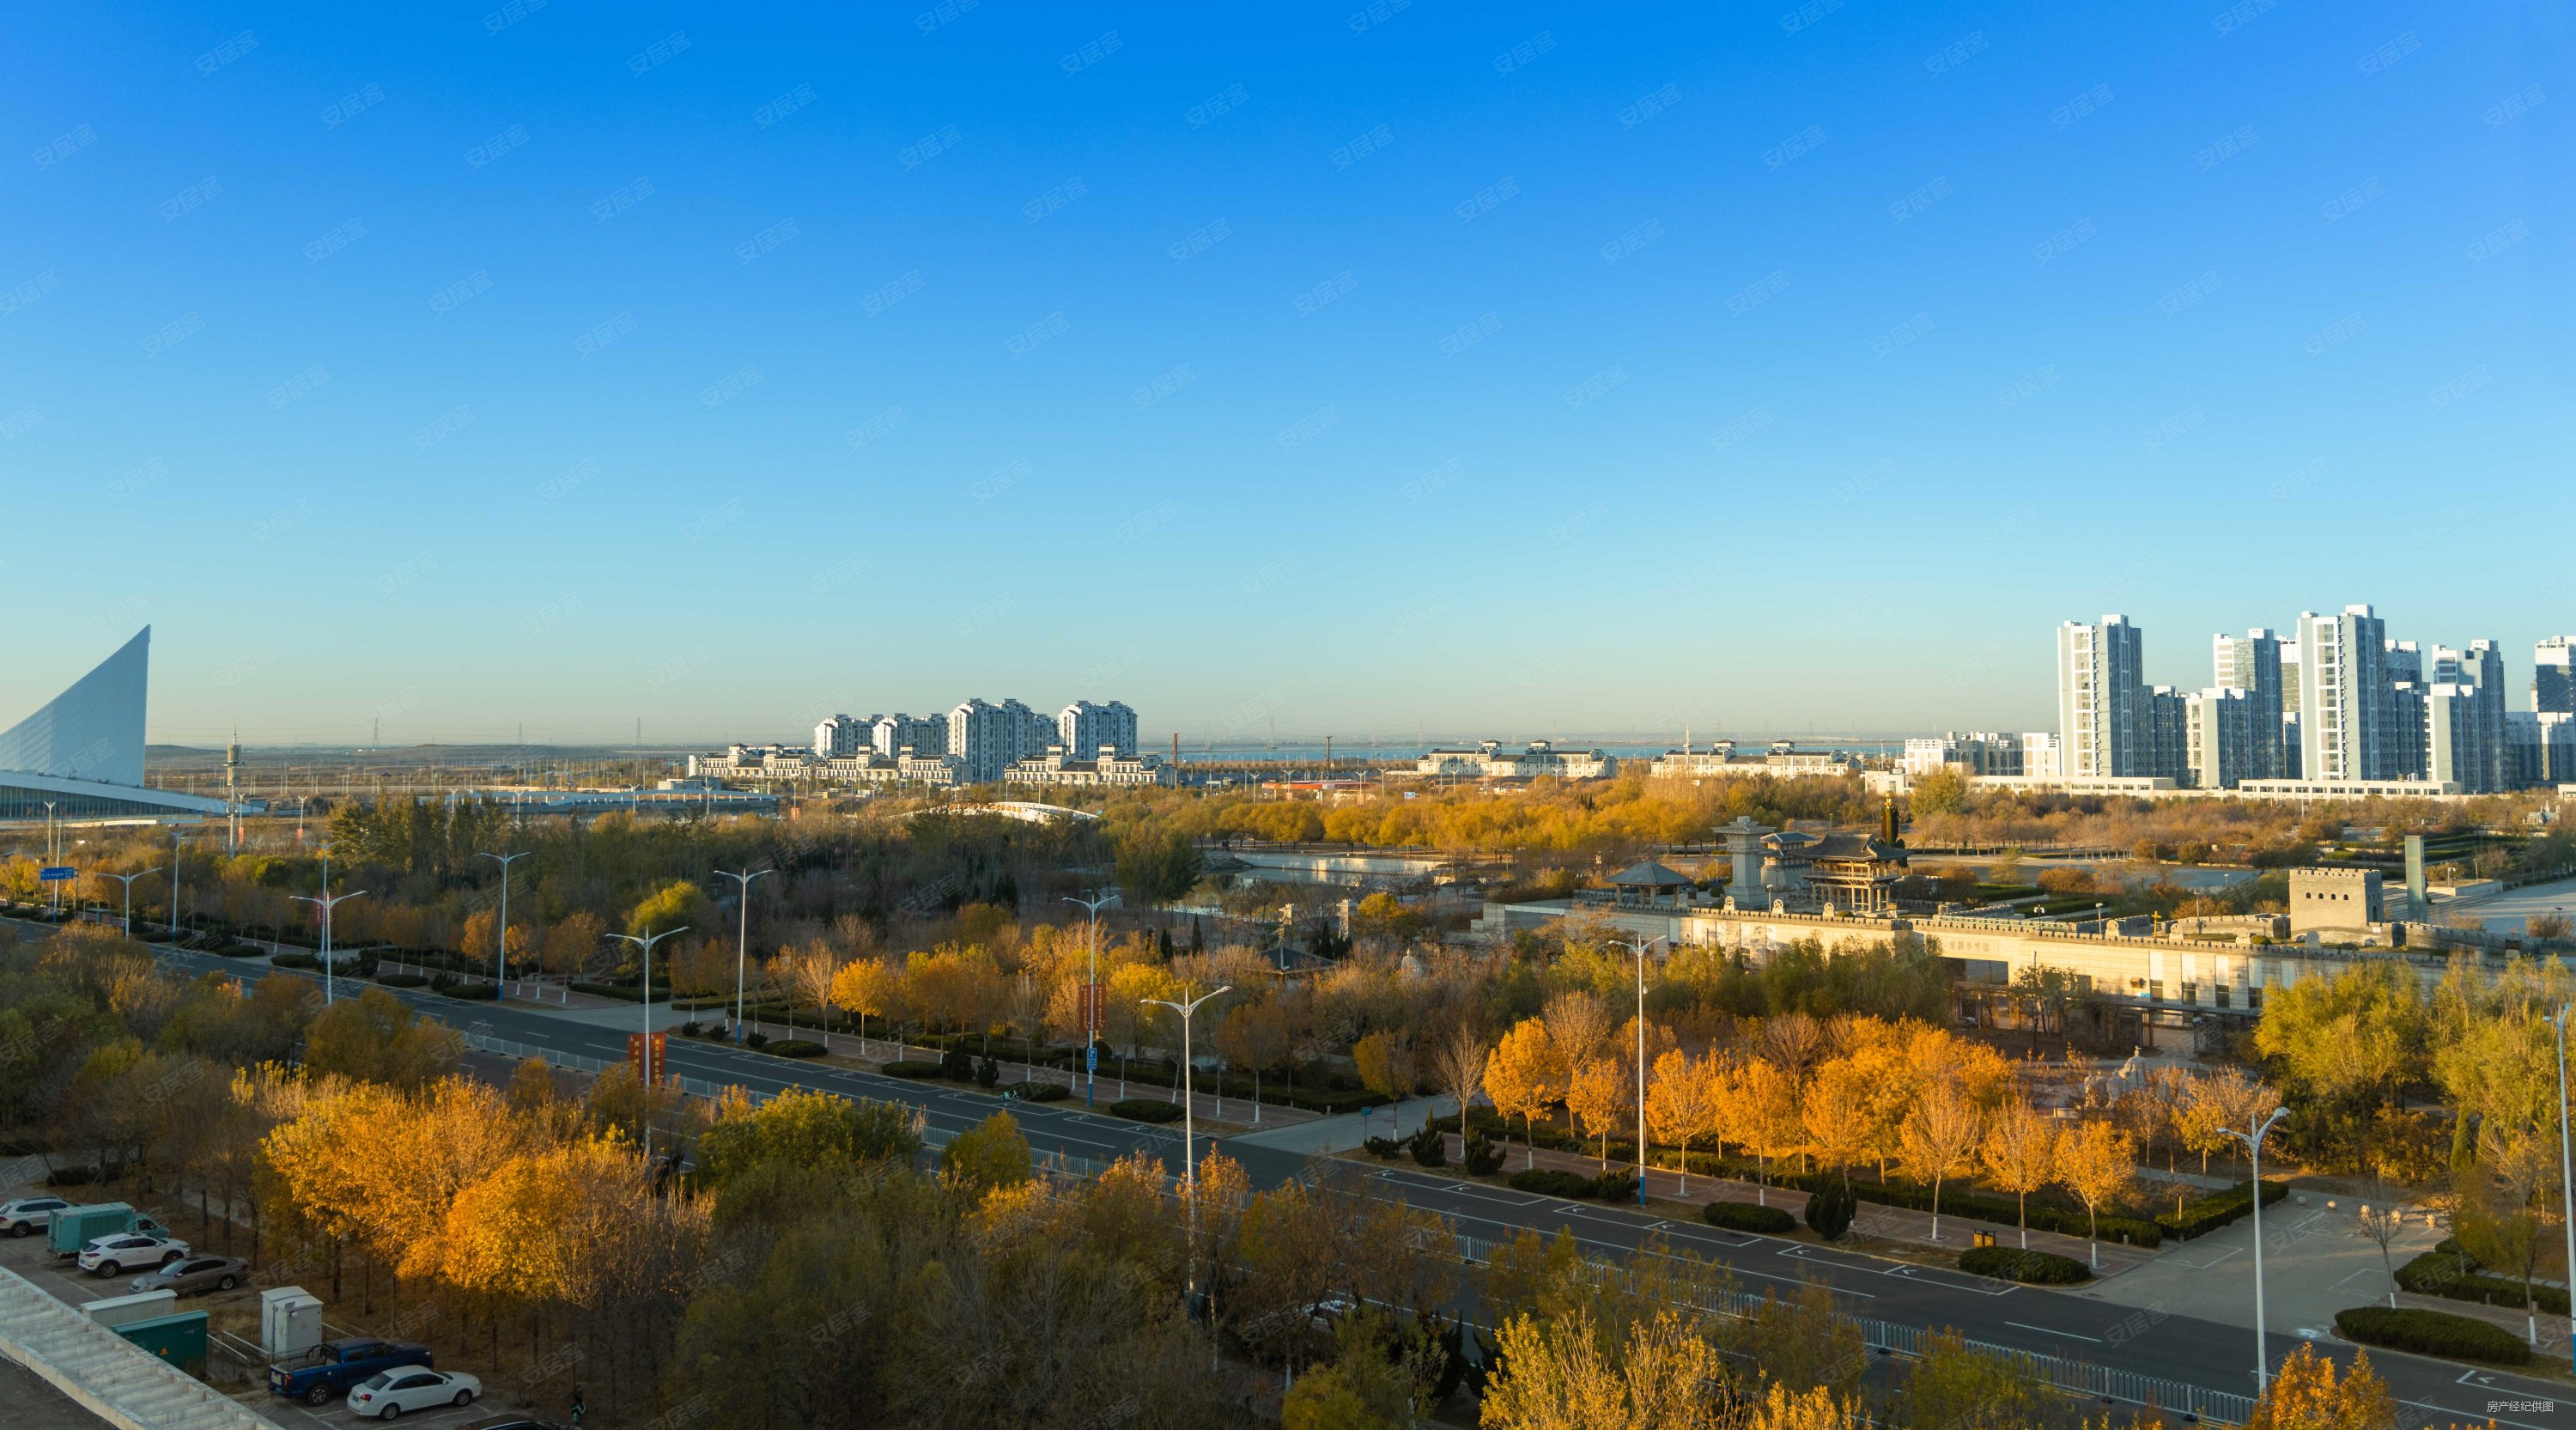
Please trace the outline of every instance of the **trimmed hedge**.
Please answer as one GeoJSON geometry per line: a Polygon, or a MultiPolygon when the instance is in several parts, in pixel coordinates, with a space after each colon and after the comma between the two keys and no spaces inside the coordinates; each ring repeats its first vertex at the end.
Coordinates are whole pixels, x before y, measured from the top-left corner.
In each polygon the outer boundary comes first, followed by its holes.
{"type": "Polygon", "coordinates": [[[1035,1102],[1051,1102],[1067,1100],[1071,1095],[1071,1089],[1064,1084],[1031,1081],[1016,1085],[1017,1096],[1023,1100],[1035,1102]]]}
{"type": "MultiPolygon", "coordinates": [[[[2484,1269],[2451,1238],[2446,1238],[2432,1251],[2420,1254],[2398,1268],[2394,1276],[2401,1288],[2414,1293],[2515,1308],[2526,1306],[2523,1283],[2484,1269]]],[[[2552,1314],[2567,1315],[2570,1300],[2566,1288],[2541,1285],[2533,1288],[2539,1310],[2552,1314]]]]}
{"type": "Polygon", "coordinates": [[[1364,1138],[1363,1149],[1380,1160],[1391,1160],[1403,1154],[1405,1149],[1405,1143],[1389,1137],[1372,1135],[1364,1138]]]}
{"type": "Polygon", "coordinates": [[[1729,1201],[1717,1201],[1704,1205],[1702,1219],[1712,1226],[1769,1235],[1788,1235],[1795,1231],[1796,1219],[1784,1209],[1769,1206],[1729,1201]]]}
{"type": "MultiPolygon", "coordinates": [[[[2219,1229],[2251,1214],[2254,1204],[2250,1183],[2241,1183],[2229,1190],[2186,1202],[2177,1212],[2158,1214],[2153,1221],[2166,1239],[2189,1240],[2219,1229]]],[[[2263,1183],[2262,1200],[2266,1207],[2285,1199],[2290,1192],[2286,1182],[2276,1180],[2263,1183]]]]}
{"type": "Polygon", "coordinates": [[[1634,1205],[1638,1199],[1639,1178],[1633,1170],[1613,1170],[1602,1174],[1595,1179],[1594,1195],[1606,1203],[1634,1205]]]}
{"type": "Polygon", "coordinates": [[[1506,1181],[1514,1189],[1534,1194],[1555,1196],[1573,1199],[1592,1199],[1598,1190],[1597,1179],[1554,1168],[1531,1168],[1512,1174],[1506,1181]]]}
{"type": "Polygon", "coordinates": [[[921,1079],[940,1078],[945,1076],[946,1070],[940,1062],[926,1060],[897,1060],[883,1065],[880,1070],[885,1075],[901,1078],[921,1079]]]}
{"type": "Polygon", "coordinates": [[[1150,1123],[1165,1123],[1181,1119],[1184,1109],[1176,1103],[1153,1099],[1129,1098],[1112,1103],[1107,1110],[1113,1116],[1150,1123]]]}
{"type": "Polygon", "coordinates": [[[2409,1308],[2363,1307],[2338,1312],[2333,1325],[2338,1335],[2361,1344],[2506,1365],[2527,1365],[2532,1358],[2531,1347],[2519,1337],[2486,1322],[2446,1312],[2409,1308]]]}
{"type": "MultiPolygon", "coordinates": [[[[2021,1213],[2016,1199],[1943,1186],[1940,1197],[1940,1212],[2008,1227],[2021,1225],[2021,1213]]],[[[1854,1175],[1847,1185],[1855,1200],[1930,1212],[1934,1190],[1927,1184],[1874,1181],[1854,1175]]],[[[2082,1238],[2092,1234],[2083,1208],[2033,1196],[2028,1205],[2028,1226],[2082,1238]]],[[[2098,1222],[2100,1239],[2153,1249],[2161,1245],[2166,1231],[2154,1221],[2104,1212],[2098,1222]]],[[[1686,1160],[1690,1173],[1754,1181],[1765,1169],[1755,1159],[1693,1151],[1686,1160]]],[[[1793,1174],[1776,1160],[1768,1166],[1768,1184],[1813,1193],[1842,1179],[1831,1173],[1793,1174]]],[[[1516,1146],[1524,1142],[1524,1129],[1516,1118],[1508,1122],[1488,1108],[1475,1108],[1466,1122],[1516,1146]]],[[[1598,1140],[1583,1141],[1542,1122],[1535,1130],[1536,1146],[1592,1154],[1600,1147],[1598,1140]]],[[[1634,1157],[1634,1144],[1613,1138],[1609,1146],[1612,1158],[1634,1157]]],[[[2276,1183],[2267,1183],[2266,1206],[2287,1193],[2276,1183]]],[[[1658,1167],[1671,1167],[1682,1161],[1661,1148],[1658,1167]]],[[[1442,1119],[1454,1128],[1457,1118],[1442,1119]]]]}
{"type": "Polygon", "coordinates": [[[780,1039],[769,1042],[763,1050],[774,1055],[791,1058],[814,1058],[824,1056],[828,1050],[820,1043],[799,1039],[780,1039]]]}
{"type": "Polygon", "coordinates": [[[299,970],[318,971],[321,965],[317,954],[298,952],[282,952],[273,956],[270,961],[272,967],[299,970]]]}
{"type": "Polygon", "coordinates": [[[1963,1252],[1958,1261],[1961,1269],[1970,1273],[2028,1284],[2059,1285],[2080,1283],[2090,1278],[2090,1270],[2084,1263],[2055,1253],[1999,1247],[1980,1247],[1963,1252]]]}
{"type": "Polygon", "coordinates": [[[432,991],[450,998],[471,1001],[497,1001],[499,996],[499,985],[491,983],[465,983],[450,979],[432,978],[431,983],[432,991]]]}
{"type": "Polygon", "coordinates": [[[427,977],[416,974],[394,973],[380,973],[373,981],[382,986],[390,988],[417,988],[427,986],[430,981],[427,977]]]}

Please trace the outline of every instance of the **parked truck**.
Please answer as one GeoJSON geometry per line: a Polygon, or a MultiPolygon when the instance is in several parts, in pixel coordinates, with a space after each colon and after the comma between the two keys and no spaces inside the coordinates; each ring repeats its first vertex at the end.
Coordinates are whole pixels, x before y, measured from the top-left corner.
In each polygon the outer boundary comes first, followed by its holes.
{"type": "Polygon", "coordinates": [[[155,1236],[166,1235],[165,1230],[149,1217],[140,1215],[128,1204],[120,1202],[65,1207],[54,1212],[48,1231],[48,1246],[57,1257],[75,1257],[87,1243],[96,1238],[132,1232],[155,1236]]]}
{"type": "Polygon", "coordinates": [[[302,1353],[271,1363],[267,1382],[272,1394],[318,1406],[341,1396],[358,1383],[382,1371],[405,1366],[435,1367],[432,1353],[425,1345],[365,1338],[346,1338],[322,1343],[302,1353]]]}

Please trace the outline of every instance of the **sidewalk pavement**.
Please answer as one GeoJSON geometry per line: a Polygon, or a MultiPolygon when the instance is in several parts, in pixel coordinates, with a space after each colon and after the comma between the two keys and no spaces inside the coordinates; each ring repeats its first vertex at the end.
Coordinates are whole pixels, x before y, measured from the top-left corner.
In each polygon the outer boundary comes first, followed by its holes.
{"type": "Polygon", "coordinates": [[[1454,1112],[1455,1098],[1425,1097],[1408,1100],[1385,1109],[1329,1116],[1301,1113],[1302,1122],[1238,1136],[1235,1140],[1283,1151],[1311,1154],[1359,1150],[1369,1136],[1400,1137],[1418,1134],[1431,1115],[1449,1116],[1454,1112]]]}
{"type": "MultiPolygon", "coordinates": [[[[2390,1305],[2391,1269],[2432,1248],[2444,1233],[2416,1207],[2405,1208],[2404,1224],[2386,1254],[2359,1226],[2357,1200],[2308,1190],[2264,1209],[2262,1269],[2268,1324],[2274,1332],[2330,1339],[2335,1314],[2343,1309],[2390,1305]]],[[[2149,1310],[2186,1310],[2200,1318],[2251,1328],[2255,1323],[2253,1296],[2255,1238],[2251,1218],[2168,1250],[2149,1265],[2111,1284],[2079,1290],[2076,1295],[2149,1310]]],[[[2396,1306],[2434,1310],[2488,1322],[2518,1337],[2527,1336],[2532,1322],[2524,1309],[2396,1291],[2396,1306]]],[[[2538,1319],[2540,1349],[2552,1355],[2568,1353],[2568,1318],[2544,1313],[2538,1319]]]]}

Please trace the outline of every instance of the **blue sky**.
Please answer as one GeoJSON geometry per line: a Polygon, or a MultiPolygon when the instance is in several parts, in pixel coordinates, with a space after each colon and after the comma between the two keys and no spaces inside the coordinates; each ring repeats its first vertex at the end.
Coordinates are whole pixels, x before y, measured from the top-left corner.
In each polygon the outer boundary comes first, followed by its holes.
{"type": "Polygon", "coordinates": [[[2207,684],[2208,634],[2373,600],[2401,638],[2507,641],[2518,706],[2532,639],[2576,626],[2568,535],[2571,30],[2565,7],[2324,4],[1634,6],[929,4],[680,8],[477,4],[19,6],[0,104],[0,584],[15,606],[7,719],[152,622],[155,738],[479,739],[769,738],[831,713],[1123,696],[1153,735],[1769,731],[2038,726],[2050,708],[2052,625],[2120,609],[2145,626],[2152,680],[2207,684]]]}

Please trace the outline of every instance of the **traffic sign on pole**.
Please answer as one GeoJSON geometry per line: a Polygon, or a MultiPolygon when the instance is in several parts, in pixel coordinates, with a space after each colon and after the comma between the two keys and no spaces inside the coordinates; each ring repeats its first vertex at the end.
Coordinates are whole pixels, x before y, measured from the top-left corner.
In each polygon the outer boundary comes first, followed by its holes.
{"type": "Polygon", "coordinates": [[[77,877],[77,869],[70,866],[48,866],[40,869],[39,876],[40,881],[49,882],[69,881],[77,877]]]}

